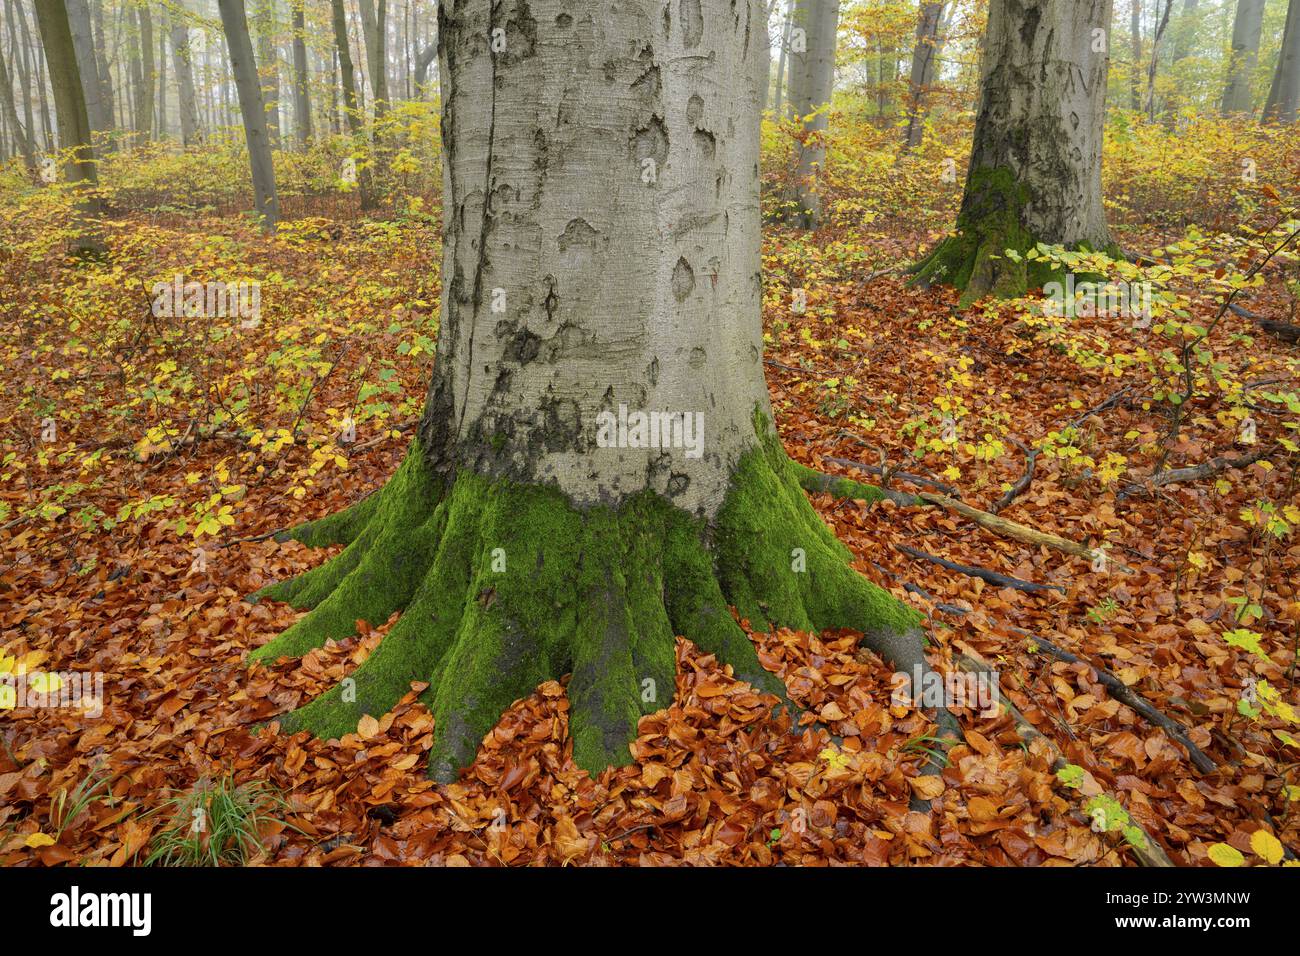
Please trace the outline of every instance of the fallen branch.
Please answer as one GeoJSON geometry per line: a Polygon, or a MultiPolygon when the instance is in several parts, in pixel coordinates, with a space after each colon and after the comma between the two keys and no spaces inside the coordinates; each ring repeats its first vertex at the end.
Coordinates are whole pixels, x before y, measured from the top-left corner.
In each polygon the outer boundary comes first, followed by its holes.
{"type": "Polygon", "coordinates": [[[1271,455],[1279,447],[1275,445],[1235,458],[1220,456],[1198,465],[1163,471],[1144,480],[1132,483],[1120,491],[1117,497],[1121,499],[1137,491],[1178,483],[1198,480],[1213,476],[1227,470],[1244,468],[1271,455]]]}
{"type": "MultiPolygon", "coordinates": [[[[1027,745],[1037,738],[1042,740],[1053,757],[1052,770],[1056,772],[1070,764],[1054,742],[1036,729],[1010,700],[1003,696],[1001,702],[1013,719],[1016,731],[1022,741],[1027,745]]],[[[1130,814],[1130,823],[1142,832],[1146,846],[1141,847],[1127,844],[1141,865],[1149,867],[1174,867],[1173,863],[1162,848],[1139,821],[1130,814]]],[[[997,680],[997,672],[985,662],[970,654],[954,654],[954,661],[962,670],[972,673],[985,673],[997,680]]]]}
{"type": "Polygon", "coordinates": [[[1263,329],[1281,340],[1291,343],[1300,343],[1300,325],[1265,319],[1260,319],[1257,324],[1263,329]]]}
{"type": "MultiPolygon", "coordinates": [[[[1083,663],[1091,669],[1094,680],[1104,686],[1112,697],[1130,708],[1151,723],[1165,730],[1170,736],[1187,749],[1192,762],[1201,772],[1210,773],[1217,769],[1219,765],[1191,741],[1189,733],[1182,724],[1166,715],[1140,695],[1133,691],[1105,667],[1080,657],[1033,633],[1014,626],[1002,624],[1009,630],[1027,638],[1052,656],[1067,663],[1083,663]]],[[[966,609],[942,603],[923,589],[900,578],[876,563],[877,568],[895,580],[899,580],[906,591],[918,595],[930,603],[936,610],[959,615],[969,613],[966,609]]]]}
{"type": "Polygon", "coordinates": [[[1255,322],[1264,330],[1285,341],[1293,343],[1300,342],[1300,325],[1269,319],[1235,304],[1229,304],[1229,309],[1234,313],[1239,316],[1255,322]]]}
{"type": "Polygon", "coordinates": [[[980,579],[999,587],[1006,587],[1030,593],[1051,590],[1066,594],[1066,589],[1056,585],[1049,585],[1027,581],[977,567],[962,565],[927,553],[908,546],[899,544],[894,546],[900,551],[910,556],[936,564],[947,569],[980,579]]]}
{"type": "MultiPolygon", "coordinates": [[[[1037,530],[970,506],[945,496],[922,492],[918,496],[922,501],[943,507],[971,520],[993,533],[1029,544],[1036,547],[1041,546],[1066,554],[1091,560],[1096,559],[1096,549],[1055,535],[1037,530]]],[[[1131,574],[1133,569],[1117,563],[1111,566],[1131,574]]]]}
{"type": "Polygon", "coordinates": [[[792,461],[801,486],[806,491],[814,493],[828,493],[838,498],[856,500],[872,503],[885,499],[891,500],[900,505],[909,506],[917,504],[919,500],[916,496],[854,481],[850,479],[832,476],[792,461]]]}
{"type": "Polygon", "coordinates": [[[1024,473],[1003,496],[1003,497],[990,508],[990,513],[995,515],[1009,505],[1031,485],[1034,476],[1037,456],[1041,453],[1040,449],[1030,447],[1016,439],[1012,438],[1013,442],[1020,448],[1025,456],[1026,461],[1024,473]]]}

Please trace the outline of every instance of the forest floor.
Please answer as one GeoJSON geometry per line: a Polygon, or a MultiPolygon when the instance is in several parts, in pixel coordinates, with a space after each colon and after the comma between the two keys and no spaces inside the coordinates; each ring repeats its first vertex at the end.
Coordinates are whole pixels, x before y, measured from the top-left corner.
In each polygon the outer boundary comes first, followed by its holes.
{"type": "MultiPolygon", "coordinates": [[[[680,638],[675,703],[641,721],[633,765],[591,778],[570,762],[564,686],[549,682],[507,712],[460,783],[438,787],[423,776],[434,723],[413,689],[400,705],[336,742],[252,729],[329,688],[370,653],[391,621],[361,625],[356,637],[273,667],[245,667],[244,656],[297,619],[289,607],[242,600],[266,583],[316,567],[326,556],[266,535],[338,509],[382,484],[399,464],[424,396],[438,295],[436,230],[419,220],[364,225],[311,218],[274,241],[226,220],[117,220],[113,267],[13,274],[0,287],[10,305],[2,367],[8,454],[0,489],[0,669],[103,671],[105,706],[97,718],[63,710],[7,710],[0,719],[0,865],[139,863],[170,821],[164,799],[210,779],[262,780],[283,792],[291,807],[263,828],[267,848],[254,861],[275,865],[963,864],[1130,865],[1135,857],[1118,833],[1098,833],[1085,806],[1102,793],[1115,797],[1178,864],[1207,864],[1210,846],[1224,842],[1252,860],[1252,835],[1261,828],[1300,848],[1294,762],[1283,715],[1239,716],[1243,688],[1256,676],[1295,701],[1295,642],[1300,633],[1300,537],[1263,531],[1258,501],[1295,505],[1295,455],[1153,490],[1124,491],[1151,469],[1168,416],[1151,394],[1151,364],[1133,359],[1156,334],[1118,318],[1081,319],[1055,339],[1026,327],[1015,305],[958,313],[951,291],[909,289],[897,273],[935,234],[873,235],[863,260],[813,270],[780,231],[766,238],[768,377],[779,432],[791,457],[831,474],[880,481],[832,459],[897,467],[960,490],[962,500],[986,510],[1024,474],[1027,448],[1038,448],[1033,477],[1002,517],[1108,551],[1103,565],[992,534],[949,510],[811,497],[866,576],[926,613],[936,661],[950,670],[955,653],[976,653],[997,667],[1002,692],[1046,738],[1023,746],[1010,716],[959,711],[966,742],[951,747],[941,777],[921,777],[935,725],[891,700],[891,669],[856,652],[854,632],[753,634],[764,664],[783,678],[811,727],[768,716],[772,704],[680,638]],[[262,280],[262,322],[249,330],[150,316],[146,281],[195,264],[233,264],[262,280]],[[1100,664],[1184,726],[1219,768],[1202,774],[1170,736],[1109,695],[1088,666],[1053,660],[1032,634],[1100,664]],[[996,586],[901,552],[897,545],[1051,587],[1031,592],[996,586]],[[1257,656],[1223,638],[1250,625],[1263,647],[1257,656]],[[107,788],[74,814],[63,808],[93,779],[107,788]],[[955,441],[932,445],[947,420],[961,431],[955,441]],[[930,815],[908,809],[914,795],[933,799],[930,815]],[[37,421],[49,417],[58,434],[44,444],[37,421]],[[356,440],[333,439],[349,416],[356,440]],[[792,307],[792,289],[805,288],[808,307],[792,307]],[[1054,746],[1072,767],[1056,773],[1054,746]]],[[[1251,388],[1296,388],[1297,350],[1230,311],[1218,327],[1232,375],[1251,388]]],[[[1174,468],[1243,452],[1209,407],[1189,419],[1168,463],[1174,468]]],[[[1255,313],[1287,318],[1282,285],[1273,279],[1249,299],[1255,313]]],[[[860,236],[817,236],[822,249],[860,236]]]]}

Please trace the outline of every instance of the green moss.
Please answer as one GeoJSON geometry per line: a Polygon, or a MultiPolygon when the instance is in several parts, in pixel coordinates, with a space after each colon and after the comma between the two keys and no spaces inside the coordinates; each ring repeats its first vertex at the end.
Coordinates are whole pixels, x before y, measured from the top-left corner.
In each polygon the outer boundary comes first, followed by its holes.
{"type": "Polygon", "coordinates": [[[577,509],[556,490],[461,472],[440,498],[416,444],[342,555],[293,584],[268,589],[267,596],[316,603],[302,620],[251,656],[257,661],[300,652],[353,632],[357,618],[381,624],[394,609],[404,612],[371,656],[347,680],[316,700],[280,719],[282,729],[333,738],[354,730],[363,714],[379,717],[420,680],[430,685],[422,698],[436,718],[428,771],[436,780],[452,781],[508,707],[544,682],[567,674],[574,762],[591,773],[630,761],[639,717],[670,705],[675,687],[675,634],[683,634],[756,687],[789,703],[782,682],[762,668],[753,645],[727,609],[731,603],[757,627],[854,627],[870,634],[913,634],[917,615],[851,570],[851,555],[821,521],[800,489],[799,470],[786,457],[770,427],[759,417],[760,445],[740,460],[727,501],[710,527],[647,491],[616,508],[577,509]]]}
{"type": "Polygon", "coordinates": [[[916,284],[947,283],[964,292],[959,304],[964,308],[988,294],[1003,298],[1019,296],[1059,276],[1059,272],[1042,263],[1025,259],[1023,255],[1039,241],[1023,226],[1023,210],[1029,199],[1026,187],[1017,181],[1013,172],[1004,168],[986,168],[972,171],[954,235],[945,239],[924,259],[913,267],[916,284]],[[1020,258],[1006,256],[1007,250],[1013,250],[1020,258]]]}
{"type": "MultiPolygon", "coordinates": [[[[254,598],[269,597],[314,610],[278,637],[252,653],[251,659],[268,661],[280,656],[299,656],[331,639],[342,639],[355,633],[358,619],[380,626],[395,612],[404,608],[423,578],[433,558],[437,537],[437,508],[441,483],[429,473],[417,441],[370,512],[365,528],[357,532],[351,546],[325,566],[293,582],[283,582],[261,590],[254,598]]],[[[320,529],[320,522],[303,527],[320,529]]],[[[322,531],[307,531],[308,538],[322,531]]]]}
{"type": "Polygon", "coordinates": [[[868,504],[874,504],[888,497],[884,490],[877,486],[824,474],[792,460],[790,466],[801,487],[806,491],[813,493],[828,493],[837,498],[863,501],[868,504]]]}

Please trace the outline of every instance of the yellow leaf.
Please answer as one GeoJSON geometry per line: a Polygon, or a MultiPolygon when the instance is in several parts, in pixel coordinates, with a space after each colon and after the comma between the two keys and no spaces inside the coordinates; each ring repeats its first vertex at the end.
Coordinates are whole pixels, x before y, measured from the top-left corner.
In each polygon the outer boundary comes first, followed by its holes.
{"type": "Polygon", "coordinates": [[[1233,847],[1223,843],[1215,843],[1208,850],[1208,857],[1217,865],[1221,867],[1238,867],[1243,865],[1244,861],[1243,855],[1233,847]]]}
{"type": "Polygon", "coordinates": [[[44,833],[37,832],[31,834],[26,838],[25,845],[30,848],[39,848],[54,845],[55,840],[44,833]]]}
{"type": "Polygon", "coordinates": [[[1284,855],[1283,847],[1279,840],[1266,830],[1260,828],[1251,836],[1251,847],[1253,851],[1271,865],[1275,865],[1280,862],[1284,855]]]}

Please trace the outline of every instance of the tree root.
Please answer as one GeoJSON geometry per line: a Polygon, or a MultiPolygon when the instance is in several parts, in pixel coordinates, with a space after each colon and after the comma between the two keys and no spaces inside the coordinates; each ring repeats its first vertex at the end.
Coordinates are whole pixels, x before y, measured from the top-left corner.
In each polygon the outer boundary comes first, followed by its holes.
{"type": "MultiPolygon", "coordinates": [[[[1015,706],[1003,695],[1002,703],[1013,719],[1017,733],[1025,744],[1041,738],[1053,757],[1052,769],[1057,772],[1069,763],[1053,741],[1039,732],[1015,706]]],[[[1149,867],[1174,867],[1173,863],[1164,850],[1154,839],[1141,823],[1130,815],[1130,822],[1142,832],[1144,846],[1128,845],[1141,865],[1149,867]]],[[[997,673],[988,663],[970,654],[953,655],[955,663],[964,670],[971,673],[985,673],[996,679],[997,673]]]]}
{"type": "Polygon", "coordinates": [[[995,586],[1009,588],[1029,593],[1052,590],[1065,594],[1067,590],[1057,585],[1048,585],[1032,582],[980,568],[956,563],[905,545],[894,545],[898,550],[914,558],[930,562],[952,571],[983,580],[995,586]]]}
{"type": "Polygon", "coordinates": [[[429,758],[429,776],[447,783],[474,759],[479,744],[512,703],[567,672],[574,763],[592,773],[629,762],[639,719],[670,704],[675,685],[674,634],[683,635],[747,682],[793,709],[782,681],[762,667],[752,643],[728,610],[730,604],[755,630],[852,628],[863,632],[863,643],[901,671],[928,673],[918,614],[852,570],[852,555],[819,518],[800,488],[797,471],[761,421],[762,444],[740,460],[726,503],[709,527],[647,491],[616,509],[599,507],[581,511],[552,489],[462,472],[445,483],[433,476],[417,441],[388,485],[347,510],[291,531],[287,536],[310,546],[344,544],[342,554],[298,578],[267,587],[254,596],[285,601],[309,613],[249,657],[252,662],[297,655],[355,633],[358,618],[377,625],[402,612],[374,652],[350,677],[314,701],[278,719],[281,730],[334,738],[355,730],[362,715],[381,716],[419,681],[428,685],[421,698],[435,717],[435,738],[429,758]]]}
{"type": "MultiPolygon", "coordinates": [[[[1043,532],[971,506],[947,496],[923,492],[913,495],[881,489],[874,486],[828,475],[802,465],[795,464],[801,485],[810,492],[826,492],[838,497],[874,503],[887,498],[902,506],[919,506],[930,505],[945,508],[971,520],[992,533],[1036,547],[1044,547],[1069,555],[1090,560],[1096,559],[1096,549],[1053,534],[1043,532]]],[[[1132,569],[1122,564],[1112,562],[1111,567],[1132,574],[1132,569]]]]}
{"type": "Polygon", "coordinates": [[[957,499],[961,499],[961,494],[958,489],[931,478],[912,474],[904,471],[884,468],[849,459],[827,456],[824,460],[831,463],[863,471],[888,478],[888,483],[896,480],[910,484],[929,488],[940,493],[945,494],[957,499]]]}
{"type": "Polygon", "coordinates": [[[1105,686],[1110,696],[1129,707],[1152,724],[1162,729],[1187,750],[1191,761],[1202,773],[1211,773],[1218,769],[1218,764],[1191,741],[1187,728],[1177,721],[1163,713],[1143,697],[1132,690],[1106,668],[1076,655],[1039,636],[1024,632],[1027,638],[1051,656],[1067,663],[1083,663],[1089,668],[1095,680],[1105,686]]]}
{"type": "MultiPolygon", "coordinates": [[[[1191,761],[1203,774],[1218,770],[1218,763],[1191,741],[1189,732],[1185,726],[1175,719],[1166,715],[1143,697],[1132,690],[1104,666],[1076,655],[1029,631],[1003,623],[1003,627],[1025,638],[1056,659],[1069,663],[1082,663],[1088,666],[1095,680],[1106,688],[1109,695],[1130,708],[1153,725],[1162,728],[1177,742],[1186,748],[1191,761]]],[[[901,583],[905,589],[920,596],[938,610],[957,615],[968,614],[967,609],[942,603],[923,589],[901,579],[884,568],[880,569],[901,583]]]]}

